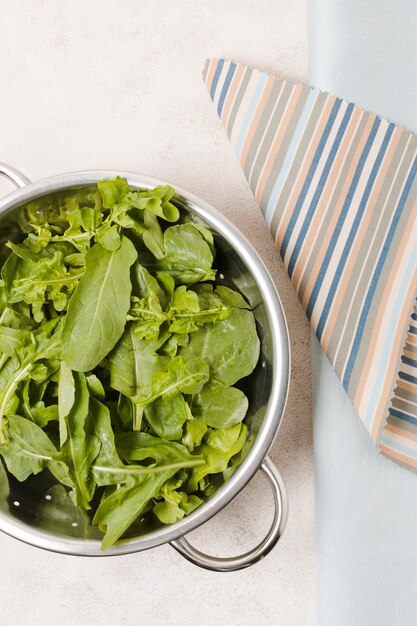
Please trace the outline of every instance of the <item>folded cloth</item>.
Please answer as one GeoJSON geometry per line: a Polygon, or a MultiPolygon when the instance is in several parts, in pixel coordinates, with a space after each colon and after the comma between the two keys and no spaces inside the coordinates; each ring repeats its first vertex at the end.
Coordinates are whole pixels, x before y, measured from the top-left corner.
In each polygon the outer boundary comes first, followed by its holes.
{"type": "Polygon", "coordinates": [[[288,272],[314,330],[338,377],[372,438],[384,454],[409,467],[417,468],[417,310],[416,301],[417,265],[417,136],[338,97],[301,84],[292,83],[230,61],[212,59],[207,61],[203,74],[210,96],[274,238],[288,272]]]}

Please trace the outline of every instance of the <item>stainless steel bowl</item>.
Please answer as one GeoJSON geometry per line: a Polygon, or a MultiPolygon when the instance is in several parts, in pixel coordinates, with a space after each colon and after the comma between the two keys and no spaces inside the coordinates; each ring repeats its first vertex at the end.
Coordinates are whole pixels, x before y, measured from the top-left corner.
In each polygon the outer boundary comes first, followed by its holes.
{"type": "MultiPolygon", "coordinates": [[[[265,556],[277,542],[285,527],[288,509],[285,488],[277,469],[267,455],[279,428],[285,406],[289,382],[290,357],[287,327],[280,300],[270,276],[256,252],[237,228],[208,204],[174,185],[177,191],[176,202],[181,210],[192,214],[193,218],[205,224],[214,234],[217,253],[216,265],[225,284],[237,289],[246,296],[254,311],[261,340],[261,358],[245,389],[249,399],[249,411],[246,420],[250,430],[251,447],[245,459],[232,476],[202,505],[187,517],[172,525],[152,529],[147,533],[115,546],[103,553],[94,528],[88,538],[77,536],[77,530],[68,522],[67,526],[51,526],[40,512],[39,501],[43,497],[42,486],[24,483],[14,484],[9,495],[1,497],[2,490],[0,484],[0,530],[22,541],[41,548],[61,553],[84,556],[111,556],[140,551],[169,543],[186,558],[199,566],[218,571],[231,571],[249,566],[265,556]],[[221,510],[242,490],[258,469],[262,470],[271,483],[275,506],[274,518],[269,531],[260,544],[246,554],[229,558],[219,558],[206,555],[191,546],[184,536],[205,522],[221,510]]],[[[11,179],[20,188],[0,199],[0,243],[13,236],[13,222],[24,219],[23,205],[32,200],[74,188],[93,185],[100,179],[123,176],[133,188],[151,188],[164,182],[151,177],[129,172],[99,171],[87,171],[64,174],[33,182],[10,166],[0,163],[0,173],[11,179]]]]}

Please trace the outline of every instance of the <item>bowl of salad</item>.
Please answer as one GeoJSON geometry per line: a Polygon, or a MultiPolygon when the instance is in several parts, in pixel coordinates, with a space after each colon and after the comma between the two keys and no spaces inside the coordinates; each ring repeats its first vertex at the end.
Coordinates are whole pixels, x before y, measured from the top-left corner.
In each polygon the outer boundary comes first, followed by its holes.
{"type": "Polygon", "coordinates": [[[289,345],[287,327],[278,294],[260,258],[238,229],[208,204],[188,192],[151,177],[129,172],[89,171],[64,174],[33,182],[9,166],[0,165],[0,172],[11,179],[19,189],[0,199],[0,530],[31,545],[61,553],[85,556],[109,556],[145,550],[168,542],[192,563],[218,571],[236,570],[251,565],[270,551],[284,531],[287,515],[287,499],[282,479],[267,454],[277,433],[284,410],[289,382],[289,345]],[[184,536],[228,505],[260,468],[271,483],[276,511],[269,531],[260,544],[244,555],[227,558],[210,557],[194,548],[184,536]]]}

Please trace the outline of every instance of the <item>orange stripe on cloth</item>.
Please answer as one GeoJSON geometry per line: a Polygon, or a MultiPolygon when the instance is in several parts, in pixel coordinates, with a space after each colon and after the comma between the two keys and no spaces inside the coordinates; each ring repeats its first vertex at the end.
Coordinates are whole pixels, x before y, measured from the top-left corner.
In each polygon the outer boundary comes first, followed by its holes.
{"type": "Polygon", "coordinates": [[[335,96],[329,96],[323,109],[320,115],[318,123],[310,140],[309,146],[300,168],[296,173],[294,181],[293,190],[288,199],[282,213],[281,217],[276,230],[275,240],[279,248],[281,247],[282,239],[287,229],[295,206],[299,197],[308,172],[317,150],[325,128],[336,98],[335,96]]]}
{"type": "Polygon", "coordinates": [[[324,259],[341,212],[348,192],[355,174],[359,161],[361,155],[370,131],[375,120],[375,116],[371,116],[367,121],[360,137],[359,141],[352,159],[351,164],[337,202],[333,209],[331,218],[325,234],[323,238],[323,243],[318,253],[308,280],[306,286],[302,300],[302,304],[306,308],[311,296],[314,286],[316,280],[324,259]]]}
{"type": "Polygon", "coordinates": [[[354,135],[357,130],[362,114],[359,109],[355,109],[350,122],[341,143],[327,181],[321,198],[318,204],[311,223],[309,230],[295,266],[292,279],[296,290],[298,291],[307,264],[311,256],[311,252],[314,244],[317,238],[321,233],[323,220],[329,207],[329,202],[341,174],[341,169],[345,160],[354,135]]]}
{"type": "Polygon", "coordinates": [[[261,98],[258,101],[254,117],[253,118],[246,138],[243,146],[240,161],[241,166],[244,167],[249,150],[263,113],[264,109],[276,80],[273,76],[269,76],[263,90],[261,98]]]}
{"type": "Polygon", "coordinates": [[[232,110],[235,99],[239,89],[244,72],[245,67],[239,64],[236,68],[232,81],[225,100],[221,117],[221,121],[224,128],[227,128],[228,123],[231,110],[232,110]]]}
{"type": "Polygon", "coordinates": [[[265,164],[261,172],[255,192],[255,196],[259,204],[260,203],[267,181],[274,165],[275,160],[286,132],[292,116],[302,93],[303,93],[304,89],[302,85],[295,85],[292,90],[291,95],[282,119],[279,125],[270,149],[265,161],[265,164]]]}
{"type": "Polygon", "coordinates": [[[380,451],[384,453],[385,455],[397,460],[407,465],[417,468],[417,459],[407,455],[401,453],[381,443],[379,446],[380,451]]]}
{"type": "Polygon", "coordinates": [[[387,424],[384,428],[384,432],[387,431],[394,433],[401,436],[402,437],[404,437],[406,432],[406,437],[407,439],[411,439],[417,442],[417,435],[416,433],[412,433],[410,432],[395,426],[392,424],[387,424]]]}
{"type": "MultiPolygon", "coordinates": [[[[332,304],[332,311],[328,318],[322,335],[321,342],[324,349],[327,349],[333,334],[333,330],[337,320],[345,294],[345,290],[352,276],[352,272],[357,262],[359,253],[363,244],[364,238],[368,231],[369,224],[373,215],[381,188],[385,179],[386,173],[392,162],[399,139],[402,133],[401,129],[396,129],[393,134],[391,143],[386,153],[377,177],[375,183],[374,187],[367,204],[367,209],[365,212],[350,253],[342,274],[336,294],[332,304]]],[[[365,267],[365,260],[362,266],[365,267]]]]}

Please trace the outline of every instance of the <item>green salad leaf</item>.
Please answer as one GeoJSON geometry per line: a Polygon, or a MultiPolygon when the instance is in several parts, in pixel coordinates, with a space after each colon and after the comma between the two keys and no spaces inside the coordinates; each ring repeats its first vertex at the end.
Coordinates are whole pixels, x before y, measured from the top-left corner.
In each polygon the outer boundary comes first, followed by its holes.
{"type": "Polygon", "coordinates": [[[57,450],[45,432],[33,422],[17,415],[8,417],[8,440],[0,446],[0,451],[10,473],[20,481],[26,480],[30,475],[38,473],[47,467],[61,482],[68,485],[72,484],[68,476],[68,471],[64,464],[54,458],[57,454],[57,450]]]}
{"type": "Polygon", "coordinates": [[[90,186],[33,200],[24,208],[28,224],[18,241],[8,241],[0,281],[0,498],[5,501],[9,492],[8,475],[22,482],[42,472],[49,473],[47,498],[38,503],[37,513],[45,524],[77,536],[90,536],[91,524],[103,534],[103,550],[156,525],[175,523],[199,507],[237,467],[250,448],[246,418],[250,403],[237,383],[253,371],[259,359],[260,344],[252,311],[243,296],[226,285],[216,285],[215,242],[210,230],[180,213],[172,186],[159,186],[150,190],[133,189],[119,177],[90,186]]]}
{"type": "Polygon", "coordinates": [[[85,428],[85,424],[89,411],[89,393],[84,374],[79,372],[72,372],[73,381],[68,380],[65,385],[61,388],[67,397],[71,397],[69,402],[61,402],[61,407],[60,424],[62,419],[63,425],[60,429],[61,443],[60,452],[54,458],[65,463],[67,467],[74,486],[74,501],[86,510],[90,509],[90,502],[94,494],[95,484],[90,472],[91,466],[100,451],[100,440],[94,435],[88,435],[85,428]]]}
{"type": "Polygon", "coordinates": [[[232,308],[229,317],[214,324],[207,324],[191,335],[188,345],[180,349],[179,354],[186,360],[198,357],[202,358],[209,364],[211,379],[225,386],[233,385],[239,380],[252,372],[259,358],[260,347],[254,318],[251,311],[238,308],[232,308]]]}
{"type": "Polygon", "coordinates": [[[205,240],[199,229],[190,223],[172,226],[166,229],[163,239],[164,256],[156,263],[155,267],[159,270],[170,274],[174,279],[177,284],[192,284],[200,282],[214,280],[216,273],[212,267],[213,261],[213,255],[209,245],[205,240]]]}
{"type": "Polygon", "coordinates": [[[127,237],[123,237],[120,247],[115,250],[107,250],[98,243],[86,254],[86,271],[80,279],[69,305],[62,336],[63,344],[63,359],[71,369],[84,372],[92,370],[109,353],[123,333],[130,302],[131,287],[130,268],[137,256],[134,246],[127,237]]]}
{"type": "Polygon", "coordinates": [[[236,388],[232,387],[227,388],[216,385],[211,387],[204,387],[200,393],[193,395],[190,406],[194,419],[214,428],[222,429],[231,427],[243,421],[247,413],[248,407],[248,401],[243,392],[236,388]]]}

